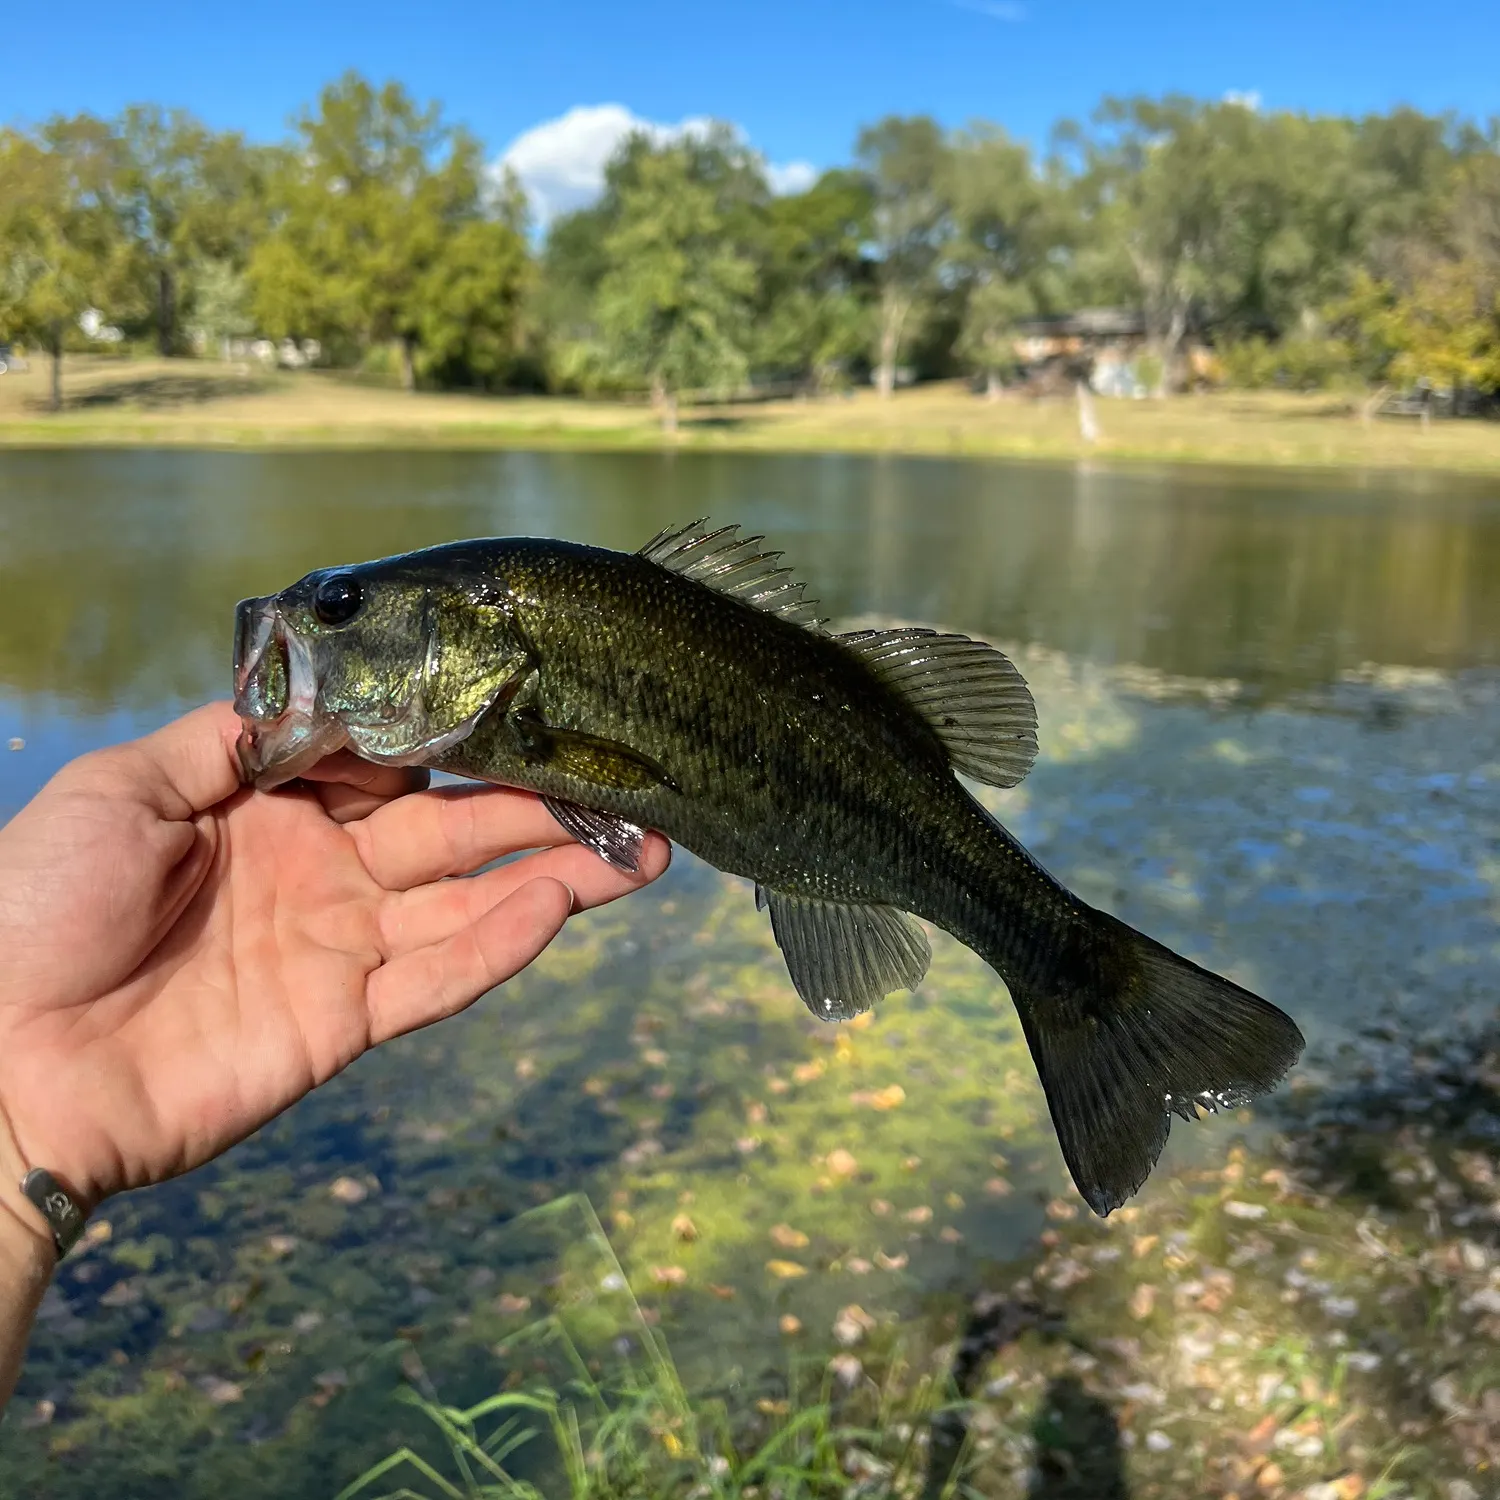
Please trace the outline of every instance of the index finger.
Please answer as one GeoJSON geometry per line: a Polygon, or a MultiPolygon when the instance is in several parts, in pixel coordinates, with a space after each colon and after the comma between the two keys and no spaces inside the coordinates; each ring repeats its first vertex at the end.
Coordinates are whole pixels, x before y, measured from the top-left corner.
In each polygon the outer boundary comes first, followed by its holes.
{"type": "Polygon", "coordinates": [[[386,890],[402,890],[446,877],[468,874],[493,860],[521,850],[564,845],[575,841],[556,821],[536,794],[518,789],[473,785],[432,789],[399,798],[348,829],[370,874],[386,890]]]}

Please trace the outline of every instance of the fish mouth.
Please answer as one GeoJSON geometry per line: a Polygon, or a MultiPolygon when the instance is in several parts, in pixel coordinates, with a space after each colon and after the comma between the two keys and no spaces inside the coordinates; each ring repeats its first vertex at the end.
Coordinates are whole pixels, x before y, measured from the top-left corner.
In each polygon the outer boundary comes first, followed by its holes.
{"type": "Polygon", "coordinates": [[[266,791],[297,778],[320,759],[346,747],[368,762],[396,766],[425,765],[466,739],[486,712],[513,693],[520,678],[517,674],[495,685],[495,690],[456,723],[433,709],[442,656],[439,634],[428,625],[425,650],[404,690],[382,705],[368,705],[362,712],[331,710],[322,698],[319,665],[313,649],[282,616],[276,595],[242,600],[236,607],[233,671],[234,707],[242,722],[235,748],[242,782],[266,791]]]}
{"type": "Polygon", "coordinates": [[[234,707],[242,722],[236,748],[242,781],[264,791],[283,784],[347,743],[349,733],[337,717],[317,712],[318,685],[311,653],[295,631],[289,628],[277,608],[276,595],[242,600],[236,607],[234,663],[234,707]]]}

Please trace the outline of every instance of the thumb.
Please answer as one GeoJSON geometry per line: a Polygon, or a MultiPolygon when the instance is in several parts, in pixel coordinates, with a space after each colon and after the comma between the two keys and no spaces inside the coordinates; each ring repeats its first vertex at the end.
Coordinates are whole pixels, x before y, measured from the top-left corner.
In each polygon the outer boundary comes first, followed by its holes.
{"type": "Polygon", "coordinates": [[[155,806],[163,817],[175,821],[191,818],[233,795],[242,786],[235,746],[241,723],[230,702],[222,701],[206,705],[137,740],[103,753],[117,770],[125,772],[132,779],[134,792],[155,806]]]}

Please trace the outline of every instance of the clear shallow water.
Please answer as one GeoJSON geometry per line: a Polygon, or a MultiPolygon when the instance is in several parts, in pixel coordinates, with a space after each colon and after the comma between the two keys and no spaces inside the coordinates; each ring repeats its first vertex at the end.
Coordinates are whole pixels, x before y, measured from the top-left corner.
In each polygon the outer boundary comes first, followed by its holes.
{"type": "MultiPolygon", "coordinates": [[[[835,617],[875,614],[960,629],[1015,648],[1039,700],[1044,757],[1026,784],[991,803],[1048,865],[1095,902],[1280,1001],[1302,1021],[1326,1069],[1340,1039],[1391,1006],[1422,1027],[1492,1003],[1499,818],[1500,483],[1260,477],[843,458],[89,452],[0,455],[0,745],[0,817],[66,758],[227,690],[232,603],[317,567],[469,535],[529,530],[634,549],[662,525],[704,514],[768,533],[835,617]]],[[[536,968],[463,1017],[376,1054],[204,1173],[107,1209],[115,1237],[71,1266],[60,1281],[22,1395],[59,1401],[58,1425],[122,1474],[147,1473],[146,1447],[211,1439],[202,1487],[228,1482],[245,1447],[310,1493],[328,1493],[390,1441],[389,1366],[357,1372],[398,1329],[418,1330],[447,1394],[480,1394],[505,1374],[495,1338],[563,1293],[558,1248],[517,1248],[516,1215],[577,1190],[600,1208],[630,1286],[656,1313],[689,1380],[746,1396],[785,1367],[776,1318],[789,1310],[818,1330],[851,1300],[923,1329],[995,1262],[1026,1249],[1064,1180],[1011,1009],[987,969],[942,940],[921,995],[894,997],[864,1031],[821,1029],[798,1006],[748,890],[680,855],[664,883],[624,907],[579,920],[536,968]],[[331,1371],[356,1386],[329,1403],[310,1401],[331,1371]],[[215,1407],[204,1381],[239,1384],[242,1399],[215,1407]],[[767,1259],[792,1259],[809,1274],[780,1281],[767,1259]],[[358,1203],[329,1193],[339,1176],[365,1187],[358,1203]],[[109,1439],[87,1425],[97,1412],[115,1414],[109,1439]],[[671,1229],[685,1212],[699,1233],[689,1244],[671,1229]],[[856,1159],[848,1174],[828,1166],[836,1148],[856,1159]]],[[[1165,1164],[1223,1150],[1234,1127],[1225,1121],[1174,1135],[1165,1164]]]]}

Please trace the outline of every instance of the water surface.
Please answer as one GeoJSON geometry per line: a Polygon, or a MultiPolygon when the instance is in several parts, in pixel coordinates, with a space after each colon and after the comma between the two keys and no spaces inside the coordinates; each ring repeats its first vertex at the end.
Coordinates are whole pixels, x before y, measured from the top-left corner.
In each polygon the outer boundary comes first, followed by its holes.
{"type": "MultiPolygon", "coordinates": [[[[467,536],[531,531],[633,550],[664,525],[706,515],[768,534],[832,616],[907,619],[981,635],[1014,650],[1038,696],[1043,757],[1022,788],[988,800],[1037,854],[1087,898],[1284,1003],[1313,1039],[1309,1069],[1338,1068],[1338,1043],[1387,1009],[1419,1028],[1492,1003],[1500,812],[1500,483],[1432,477],[1322,477],[835,457],[96,452],[0,454],[0,746],[0,817],[13,810],[64,759],[227,691],[233,601],[280,587],[308,569],[467,536]]],[[[84,1484],[92,1460],[107,1465],[110,1493],[144,1493],[161,1454],[196,1452],[195,1495],[253,1476],[276,1493],[331,1493],[395,1431],[377,1351],[404,1330],[455,1397],[481,1394],[507,1373],[495,1341],[568,1287],[562,1246],[516,1238],[520,1213],[582,1190],[603,1216],[629,1289],[588,1271],[598,1308],[633,1291],[661,1323],[690,1382],[745,1397],[785,1379],[778,1317],[790,1311],[823,1340],[835,1309],[854,1300],[939,1341],[944,1313],[993,1265],[1034,1243],[1047,1202],[1069,1196],[1012,1009],[983,965],[941,938],[923,991],[890,999],[863,1029],[819,1027],[797,1003],[748,888],[683,857],[651,893],[574,923],[541,963],[463,1017],[381,1050],[206,1171],[106,1209],[114,1238],[68,1265],[51,1300],[20,1400],[55,1399],[84,1484]],[[240,1399],[216,1406],[213,1380],[237,1385],[240,1399]],[[796,1262],[805,1276],[768,1274],[769,1259],[796,1262]]],[[[1224,1151],[1235,1121],[1175,1134],[1166,1164],[1224,1151]]]]}

